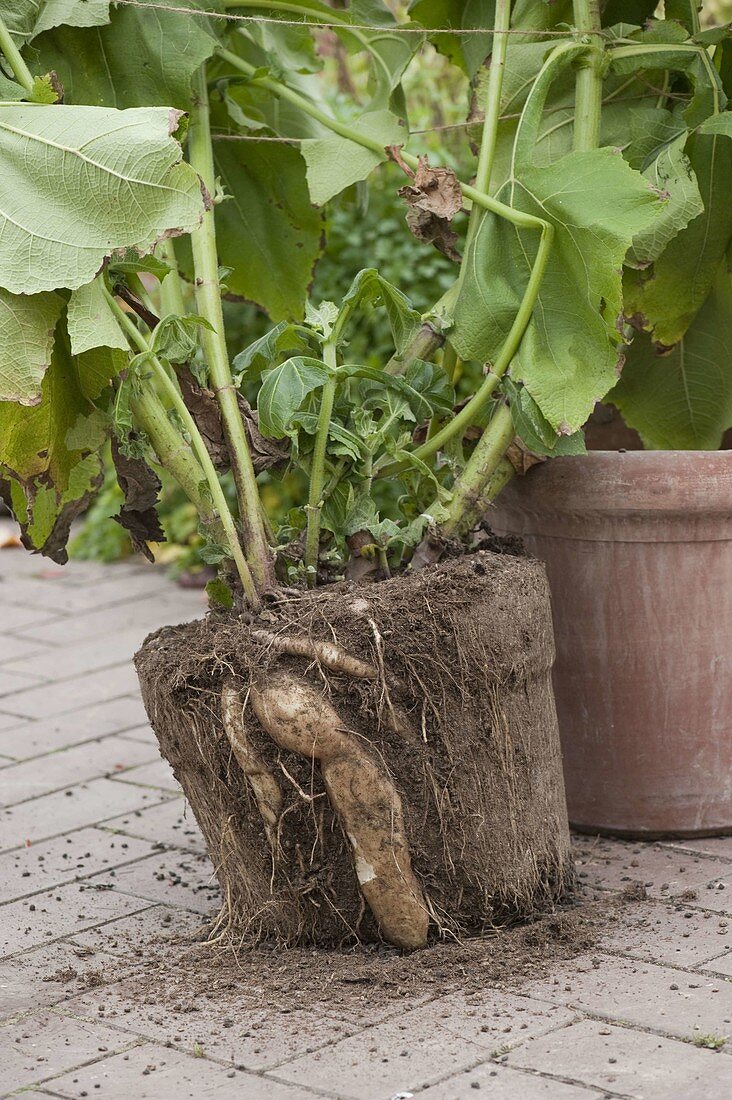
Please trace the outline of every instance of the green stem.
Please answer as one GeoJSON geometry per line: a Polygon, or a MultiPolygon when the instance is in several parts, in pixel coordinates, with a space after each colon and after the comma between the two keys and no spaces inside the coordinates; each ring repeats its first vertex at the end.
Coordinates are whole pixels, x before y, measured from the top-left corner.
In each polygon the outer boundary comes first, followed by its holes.
{"type": "Polygon", "coordinates": [[[485,488],[495,473],[504,458],[505,452],[515,434],[515,430],[511,413],[508,407],[502,404],[498,407],[476,446],[467,464],[455,483],[451,500],[447,508],[447,517],[439,526],[442,533],[449,537],[460,535],[472,525],[473,517],[482,499],[485,488]]]}
{"type": "Polygon", "coordinates": [[[251,571],[243,553],[234,521],[207,448],[194,419],[190,413],[176,385],[169,377],[158,357],[150,353],[149,344],[132,320],[120,307],[113,295],[105,290],[105,296],[120,326],[127,336],[131,344],[147,356],[155,378],[183,423],[190,438],[192,447],[200,464],[228,543],[228,548],[235,563],[246,598],[254,611],[260,610],[261,602],[251,571]]]}
{"type": "Polygon", "coordinates": [[[160,252],[162,260],[171,268],[170,272],[165,276],[160,285],[161,305],[163,315],[173,314],[184,317],[187,311],[183,294],[182,282],[179,271],[173,241],[169,239],[162,244],[160,252]]]}
{"type": "MultiPolygon", "coordinates": [[[[198,311],[211,325],[211,329],[202,329],[201,340],[210,378],[221,412],[239,504],[240,517],[247,559],[258,590],[263,591],[275,585],[274,560],[267,541],[261,514],[258,487],[246,433],[231,372],[225,334],[218,270],[218,260],[214,214],[213,207],[205,212],[201,226],[191,235],[195,277],[195,292],[198,311]]],[[[190,161],[210,195],[214,194],[216,181],[211,140],[208,93],[205,66],[201,66],[194,80],[194,104],[191,115],[188,143],[190,161]]]]}
{"type": "Polygon", "coordinates": [[[6,24],[0,16],[0,48],[12,70],[18,82],[29,92],[33,91],[34,79],[19,51],[6,24]]]}
{"type": "MultiPolygon", "coordinates": [[[[511,0],[496,0],[492,46],[488,82],[484,107],[484,117],[478,163],[474,187],[480,192],[489,193],[500,119],[500,108],[507,49],[511,10],[511,0]]],[[[466,251],[475,234],[482,214],[480,206],[476,204],[471,211],[466,240],[466,251]]]]}
{"type": "MultiPolygon", "coordinates": [[[[325,473],[325,464],[328,436],[335,398],[336,378],[332,377],[323,387],[310,474],[309,495],[307,509],[307,529],[304,561],[308,586],[312,587],[316,584],[325,473]]],[[[336,342],[331,338],[323,344],[324,363],[334,372],[337,367],[336,342]]]]}
{"type": "Polygon", "coordinates": [[[387,363],[385,369],[387,373],[394,375],[404,374],[413,363],[418,359],[428,360],[443,343],[444,338],[429,322],[425,322],[401,353],[395,353],[387,363]]]}
{"type": "MultiPolygon", "coordinates": [[[[384,158],[386,149],[380,142],[331,117],[299,94],[280,82],[270,77],[256,76],[256,84],[282,99],[286,100],[333,132],[384,158]]],[[[483,208],[499,215],[518,227],[543,230],[547,223],[542,219],[515,209],[483,193],[473,186],[458,181],[464,197],[483,208]]],[[[216,53],[231,66],[251,77],[257,75],[257,68],[225,49],[219,48],[216,53]]],[[[400,155],[405,163],[415,171],[419,165],[419,159],[403,150],[400,155]]]]}
{"type": "MultiPolygon", "coordinates": [[[[475,417],[486,405],[515,356],[532,315],[549,258],[553,236],[553,227],[548,224],[541,238],[528,283],[514,321],[495,363],[481,386],[472,398],[456,416],[441,430],[414,451],[416,458],[424,461],[431,457],[457,434],[463,434],[471,426],[475,417]]],[[[379,477],[396,475],[407,467],[405,463],[395,463],[381,469],[379,477]]]]}
{"type": "Polygon", "coordinates": [[[603,56],[599,0],[573,0],[573,11],[574,19],[580,33],[587,34],[590,42],[597,48],[588,51],[577,62],[574,120],[574,149],[584,151],[597,148],[599,142],[603,84],[602,70],[603,56]]]}
{"type": "Polygon", "coordinates": [[[161,467],[170,473],[195,507],[202,523],[215,541],[222,542],[225,538],[223,526],[207,494],[200,489],[205,480],[205,474],[189,443],[185,441],[171,422],[164,406],[152,385],[144,386],[140,394],[131,398],[130,405],[136,423],[141,427],[151,444],[161,467]]]}

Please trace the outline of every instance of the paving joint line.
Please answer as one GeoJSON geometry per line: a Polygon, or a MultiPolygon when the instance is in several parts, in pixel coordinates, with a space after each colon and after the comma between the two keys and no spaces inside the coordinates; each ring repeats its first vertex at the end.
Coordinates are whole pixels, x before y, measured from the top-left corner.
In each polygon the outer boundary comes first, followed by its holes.
{"type": "MultiPolygon", "coordinates": [[[[61,837],[69,836],[86,828],[96,828],[108,821],[126,816],[125,812],[121,814],[117,813],[108,818],[103,818],[93,822],[85,822],[73,828],[57,833],[45,835],[32,842],[30,847],[61,837]]],[[[140,812],[172,801],[182,796],[166,792],[159,791],[162,796],[159,801],[151,803],[138,809],[140,812]]],[[[24,842],[9,848],[0,849],[0,856],[24,850],[28,847],[24,842]]],[[[131,809],[127,814],[131,815],[139,811],[131,809]]],[[[97,780],[90,780],[87,782],[94,782],[97,780]]],[[[147,839],[137,837],[134,839],[147,839]]],[[[79,784],[82,788],[85,784],[79,784]]]]}

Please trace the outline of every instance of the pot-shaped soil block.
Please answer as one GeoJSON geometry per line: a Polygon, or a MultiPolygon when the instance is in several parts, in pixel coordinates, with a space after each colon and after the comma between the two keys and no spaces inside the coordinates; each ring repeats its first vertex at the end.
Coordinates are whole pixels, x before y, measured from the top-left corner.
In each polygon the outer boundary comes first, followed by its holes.
{"type": "Polygon", "coordinates": [[[234,934],[300,943],[331,944],[382,939],[407,948],[423,946],[430,936],[469,934],[549,908],[569,893],[573,881],[551,673],[554,652],[550,605],[543,566],[534,560],[482,553],[377,584],[335,586],[277,601],[254,622],[232,615],[211,615],[204,621],[163,629],[147,639],[136,659],[145,704],[153,727],[203,831],[226,900],[223,917],[234,934]]]}
{"type": "Polygon", "coordinates": [[[529,550],[546,563],[552,592],[557,650],[554,680],[562,741],[570,819],[577,828],[632,836],[701,835],[732,831],[732,452],[591,452],[583,456],[554,459],[533,469],[504,490],[490,516],[496,532],[521,536],[529,550]]]}

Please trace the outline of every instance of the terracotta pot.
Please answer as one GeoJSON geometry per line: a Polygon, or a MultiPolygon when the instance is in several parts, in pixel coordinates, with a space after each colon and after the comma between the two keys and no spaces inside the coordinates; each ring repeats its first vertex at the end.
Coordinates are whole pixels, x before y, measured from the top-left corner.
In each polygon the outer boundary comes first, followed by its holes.
{"type": "Polygon", "coordinates": [[[546,562],[552,596],[557,648],[554,681],[563,751],[570,822],[579,829],[631,836],[690,836],[732,832],[732,452],[597,452],[550,460],[508,486],[490,516],[496,533],[522,535],[528,550],[546,562]]]}

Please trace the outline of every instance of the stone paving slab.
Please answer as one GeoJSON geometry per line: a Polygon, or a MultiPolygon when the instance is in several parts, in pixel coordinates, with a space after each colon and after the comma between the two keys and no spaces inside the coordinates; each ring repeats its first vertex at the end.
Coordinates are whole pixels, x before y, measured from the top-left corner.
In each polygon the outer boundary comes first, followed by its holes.
{"type": "Polygon", "coordinates": [[[10,1091],[27,1087],[57,1076],[71,1069],[99,1059],[105,1053],[112,1053],[123,1050],[137,1041],[102,1025],[61,1015],[50,1010],[30,1015],[0,1027],[0,1048],[3,1052],[0,1068],[0,1081],[5,1090],[10,1091]]]}
{"type": "Polygon", "coordinates": [[[7,603],[3,603],[0,618],[0,627],[6,634],[11,631],[39,629],[58,619],[58,615],[44,610],[42,603],[38,609],[22,607],[7,603]]]}
{"type": "Polygon", "coordinates": [[[655,964],[639,962],[599,953],[556,966],[552,978],[530,982],[522,988],[533,996],[541,998],[610,1020],[628,1023],[692,1041],[696,1033],[732,1037],[732,983],[655,964]]]}
{"type": "Polygon", "coordinates": [[[147,718],[140,697],[123,696],[74,710],[72,718],[67,715],[32,721],[18,717],[5,719],[0,713],[0,752],[19,761],[63,749],[113,733],[139,728],[139,723],[147,718]]]}
{"type": "Polygon", "coordinates": [[[205,916],[219,907],[221,897],[218,885],[213,876],[213,869],[207,855],[167,852],[136,861],[92,877],[91,883],[103,881],[116,891],[144,898],[150,902],[158,902],[196,911],[205,916]]]}
{"type": "Polygon", "coordinates": [[[649,896],[673,898],[689,890],[695,890],[729,870],[729,864],[717,859],[656,844],[642,847],[637,844],[601,838],[590,840],[583,836],[575,841],[575,849],[581,853],[578,862],[580,874],[589,885],[601,885],[604,889],[622,889],[633,883],[641,883],[649,896]]]}
{"type": "Polygon", "coordinates": [[[0,903],[11,901],[40,891],[47,890],[118,867],[122,864],[150,856],[154,851],[153,842],[127,837],[122,837],[94,828],[86,828],[0,855],[0,903]]]}
{"type": "Polygon", "coordinates": [[[296,1010],[282,1014],[264,1010],[252,1012],[249,1000],[241,999],[233,992],[224,1016],[220,1004],[211,1004],[202,999],[191,1000],[190,994],[183,990],[178,1008],[166,1013],[158,1006],[141,1003],[131,1004],[123,986],[112,986],[73,996],[66,1004],[66,1011],[87,1020],[99,1020],[141,1037],[154,1038],[187,1053],[199,1051],[207,1058],[255,1071],[273,1069],[302,1055],[325,1048],[357,1030],[358,1026],[319,1012],[296,1010]]]}
{"type": "Polygon", "coordinates": [[[149,908],[125,916],[73,935],[73,945],[89,948],[96,954],[101,952],[105,955],[127,959],[144,956],[144,946],[163,937],[169,938],[173,932],[177,938],[194,940],[209,923],[201,918],[200,914],[164,905],[151,904],[149,908]]]}
{"type": "Polygon", "coordinates": [[[139,687],[133,665],[127,664],[82,674],[66,680],[45,684],[35,684],[22,690],[16,689],[2,698],[3,705],[11,711],[30,718],[44,718],[77,710],[90,705],[136,692],[139,687]]]}
{"type": "Polygon", "coordinates": [[[128,605],[121,604],[113,608],[104,608],[71,617],[65,616],[50,622],[39,617],[39,625],[28,626],[20,634],[21,638],[53,645],[65,646],[94,639],[107,638],[120,632],[134,629],[137,633],[140,644],[148,633],[166,623],[170,625],[185,622],[205,614],[206,607],[203,599],[199,593],[176,592],[175,594],[150,600],[137,600],[128,605]]]}
{"type": "Polygon", "coordinates": [[[117,778],[126,773],[133,778],[139,774],[144,785],[145,768],[141,766],[154,762],[153,748],[134,741],[124,742],[116,738],[105,738],[58,750],[45,757],[41,763],[37,760],[25,761],[0,770],[0,806],[9,807],[36,797],[98,778],[105,777],[117,778]]]}
{"type": "MultiPolygon", "coordinates": [[[[36,642],[25,641],[12,634],[5,634],[0,637],[0,666],[38,656],[49,652],[49,648],[36,642]]],[[[0,609],[0,620],[3,613],[0,609]]],[[[4,606],[0,602],[0,607],[4,606]]]]}
{"type": "Polygon", "coordinates": [[[6,961],[0,961],[0,1019],[17,1018],[28,1012],[55,1005],[66,1000],[84,988],[84,974],[89,970],[96,970],[116,960],[99,950],[90,955],[86,946],[64,941],[59,941],[29,950],[6,961]],[[81,975],[81,988],[78,982],[81,975]]]}
{"type": "MultiPolygon", "coordinates": [[[[119,769],[113,777],[116,781],[143,786],[148,786],[180,795],[182,791],[169,764],[159,756],[142,766],[135,766],[130,769],[119,769]]],[[[129,743],[139,745],[138,751],[142,754],[146,753],[149,760],[151,750],[159,753],[156,740],[152,738],[147,740],[144,744],[132,741],[129,743]]]]}
{"type": "Polygon", "coordinates": [[[8,703],[10,710],[17,710],[12,701],[18,692],[25,692],[28,688],[33,687],[47,681],[46,677],[23,672],[9,671],[5,665],[0,670],[0,700],[4,699],[8,703]]]}
{"type": "Polygon", "coordinates": [[[575,1015],[569,1010],[537,1001],[523,1000],[492,990],[482,997],[479,1005],[468,1006],[460,995],[442,998],[342,1040],[322,1050],[296,1059],[277,1069],[280,1078],[300,1084],[311,1084],[332,1090],[345,1097],[380,1100],[401,1092],[416,1092],[455,1072],[473,1067],[504,1048],[508,1039],[516,1037],[521,1023],[526,1023],[524,1038],[543,1033],[571,1021],[575,1015]]]}
{"type": "Polygon", "coordinates": [[[645,905],[627,907],[617,922],[607,933],[602,948],[617,951],[633,958],[664,963],[675,966],[692,968],[719,957],[725,949],[732,951],[732,933],[708,912],[695,909],[688,905],[670,906],[661,902],[652,902],[645,905]]]}
{"type": "Polygon", "coordinates": [[[714,856],[725,859],[732,860],[732,836],[724,837],[699,838],[692,840],[685,840],[672,843],[669,845],[676,850],[714,856]]]}
{"type": "Polygon", "coordinates": [[[24,643],[29,646],[35,646],[35,653],[6,660],[0,667],[0,672],[15,673],[29,675],[39,675],[38,670],[42,668],[45,679],[56,681],[121,664],[128,666],[139,645],[139,629],[121,631],[105,639],[103,645],[95,638],[66,649],[47,645],[40,648],[38,643],[24,643]],[[48,668],[44,668],[44,659],[48,664],[48,668]]]}
{"type": "Polygon", "coordinates": [[[170,796],[164,792],[115,782],[102,778],[66,790],[45,795],[28,802],[0,811],[0,850],[8,850],[93,824],[158,803],[170,796]]]}
{"type": "Polygon", "coordinates": [[[529,1043],[508,1055],[507,1065],[532,1069],[546,1074],[575,1080],[606,1091],[612,1096],[630,1097],[634,1100],[722,1100],[732,1094],[732,1060],[719,1054],[638,1031],[611,1026],[586,1019],[563,1030],[529,1043]]]}
{"type": "Polygon", "coordinates": [[[205,851],[204,841],[192,811],[182,798],[172,799],[133,813],[111,818],[103,825],[104,829],[113,830],[131,837],[147,839],[165,846],[185,849],[200,852],[205,851]]]}
{"type": "Polygon", "coordinates": [[[466,1097],[479,1097],[486,1095],[492,1100],[601,1100],[605,1094],[586,1087],[548,1078],[490,1062],[464,1072],[418,1093],[420,1100],[462,1100],[466,1097]]]}
{"type": "Polygon", "coordinates": [[[0,711],[0,731],[4,731],[10,729],[16,730],[21,726],[27,724],[28,720],[20,716],[0,711]]]}
{"type": "Polygon", "coordinates": [[[146,908],[151,903],[147,900],[119,893],[114,891],[76,884],[68,884],[52,890],[33,895],[29,898],[11,902],[3,907],[0,934],[0,958],[40,945],[51,939],[60,939],[121,916],[146,908]]]}
{"type": "Polygon", "coordinates": [[[127,1054],[117,1054],[56,1078],[48,1084],[54,1095],[74,1100],[83,1095],[109,1100],[119,1100],[123,1097],[139,1100],[239,1100],[250,1097],[254,1100],[310,1100],[318,1093],[255,1077],[245,1072],[219,1066],[153,1043],[146,1043],[130,1050],[127,1054]]]}

